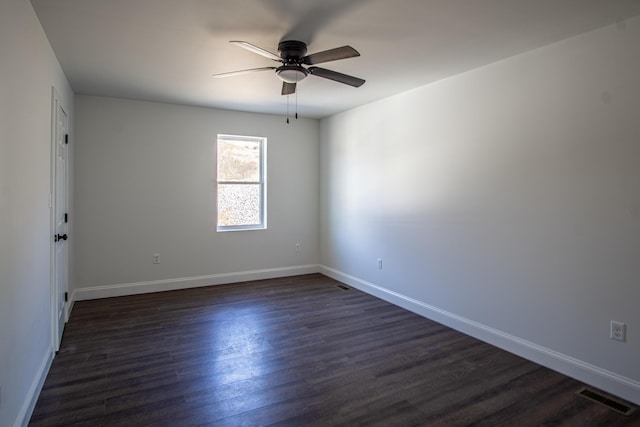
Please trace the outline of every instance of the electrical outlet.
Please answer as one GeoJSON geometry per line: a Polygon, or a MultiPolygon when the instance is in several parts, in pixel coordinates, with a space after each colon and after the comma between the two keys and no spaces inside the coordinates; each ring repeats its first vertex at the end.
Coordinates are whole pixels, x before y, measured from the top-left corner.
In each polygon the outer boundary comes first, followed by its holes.
{"type": "Polygon", "coordinates": [[[153,254],[153,264],[159,264],[160,262],[160,254],[156,253],[157,254],[153,254]]]}
{"type": "Polygon", "coordinates": [[[296,243],[295,246],[295,250],[296,252],[300,252],[301,251],[301,247],[300,243],[296,243]]]}
{"type": "Polygon", "coordinates": [[[382,261],[384,261],[380,258],[378,258],[377,261],[377,268],[381,270],[383,268],[382,265],[382,261]]]}
{"type": "Polygon", "coordinates": [[[626,340],[626,324],[622,322],[614,321],[612,320],[610,324],[610,339],[625,342],[626,340]]]}

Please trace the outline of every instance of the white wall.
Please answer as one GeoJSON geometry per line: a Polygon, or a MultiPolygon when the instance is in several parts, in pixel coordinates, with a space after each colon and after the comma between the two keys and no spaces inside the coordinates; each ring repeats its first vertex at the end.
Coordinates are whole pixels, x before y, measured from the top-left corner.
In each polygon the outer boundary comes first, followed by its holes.
{"type": "Polygon", "coordinates": [[[321,259],[328,274],[602,387],[640,403],[640,104],[640,17],[478,69],[323,120],[321,124],[321,259]],[[624,343],[609,340],[609,323],[612,318],[628,324],[628,341],[624,343]],[[376,258],[383,258],[383,270],[377,270],[376,258]]]}
{"type": "Polygon", "coordinates": [[[285,117],[80,95],[76,99],[76,173],[75,177],[76,239],[76,299],[167,289],[260,277],[284,275],[307,271],[297,267],[312,265],[315,271],[319,257],[319,169],[318,160],[319,121],[307,119],[294,120],[287,126],[285,117]],[[217,133],[267,137],[268,230],[216,233],[215,228],[215,142],[217,133]],[[161,264],[152,264],[153,253],[160,253],[161,264]],[[295,253],[295,243],[301,243],[301,252],[295,253]],[[254,277],[243,273],[260,271],[254,277]]]}
{"type": "Polygon", "coordinates": [[[51,240],[49,200],[50,188],[51,114],[52,85],[58,89],[72,118],[73,94],[42,30],[30,3],[24,0],[1,0],[0,5],[0,231],[0,403],[0,426],[18,425],[28,420],[38,389],[51,357],[50,259],[51,240]]]}

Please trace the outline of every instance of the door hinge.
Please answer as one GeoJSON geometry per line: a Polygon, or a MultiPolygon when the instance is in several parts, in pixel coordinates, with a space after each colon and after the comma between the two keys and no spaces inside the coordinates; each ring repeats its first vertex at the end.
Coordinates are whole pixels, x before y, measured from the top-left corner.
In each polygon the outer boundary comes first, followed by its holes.
{"type": "Polygon", "coordinates": [[[64,295],[64,301],[67,302],[68,302],[68,292],[65,292],[64,295]]]}
{"type": "Polygon", "coordinates": [[[65,213],[64,216],[64,223],[68,223],[68,213],[65,213]]]}
{"type": "Polygon", "coordinates": [[[65,134],[65,144],[68,144],[69,142],[69,134],[65,134]]]}

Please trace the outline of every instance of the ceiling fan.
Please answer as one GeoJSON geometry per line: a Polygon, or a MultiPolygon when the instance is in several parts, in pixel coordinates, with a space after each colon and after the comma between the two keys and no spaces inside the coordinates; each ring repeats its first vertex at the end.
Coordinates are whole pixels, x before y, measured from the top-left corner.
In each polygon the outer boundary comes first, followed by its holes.
{"type": "Polygon", "coordinates": [[[287,40],[279,42],[278,47],[279,56],[245,41],[229,41],[233,44],[282,64],[283,65],[256,68],[216,74],[212,77],[221,78],[268,70],[275,70],[276,75],[283,81],[282,95],[289,95],[295,93],[297,84],[310,74],[355,87],[359,87],[364,84],[365,80],[356,77],[319,67],[313,65],[326,62],[360,56],[356,50],[348,45],[307,55],[307,44],[301,41],[287,40]],[[302,65],[311,65],[306,68],[302,65]]]}

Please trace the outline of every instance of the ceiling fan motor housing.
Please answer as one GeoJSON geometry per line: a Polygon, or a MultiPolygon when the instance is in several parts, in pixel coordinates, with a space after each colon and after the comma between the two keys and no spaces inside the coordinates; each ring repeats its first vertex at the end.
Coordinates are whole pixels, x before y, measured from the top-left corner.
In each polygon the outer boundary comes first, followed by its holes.
{"type": "Polygon", "coordinates": [[[286,65],[291,64],[295,64],[299,65],[307,52],[307,47],[306,43],[299,41],[281,41],[278,46],[278,50],[282,59],[286,65]]]}

